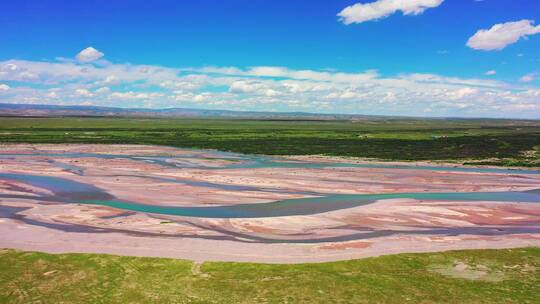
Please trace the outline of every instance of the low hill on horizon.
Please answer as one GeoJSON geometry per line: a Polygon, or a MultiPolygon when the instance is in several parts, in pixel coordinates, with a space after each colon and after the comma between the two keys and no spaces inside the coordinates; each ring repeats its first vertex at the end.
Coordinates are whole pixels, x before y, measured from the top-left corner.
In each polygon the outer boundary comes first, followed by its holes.
{"type": "Polygon", "coordinates": [[[141,117],[150,118],[154,117],[171,118],[179,117],[198,118],[209,118],[270,119],[329,120],[357,120],[383,118],[383,116],[332,114],[322,114],[299,112],[268,112],[246,111],[202,109],[180,108],[166,108],[158,109],[136,108],[105,107],[101,106],[83,106],[32,104],[12,104],[0,103],[0,116],[42,117],[71,117],[75,116],[94,117],[141,117]]]}
{"type": "Polygon", "coordinates": [[[300,120],[329,121],[338,120],[361,121],[374,121],[408,119],[437,120],[451,119],[456,120],[517,121],[538,123],[538,120],[524,119],[475,118],[443,117],[422,117],[400,116],[367,115],[357,114],[331,114],[300,112],[279,112],[245,111],[207,109],[179,108],[163,108],[159,109],[137,108],[128,108],[97,106],[75,105],[19,104],[0,103],[0,117],[115,117],[138,118],[208,118],[241,119],[284,120],[300,120]]]}

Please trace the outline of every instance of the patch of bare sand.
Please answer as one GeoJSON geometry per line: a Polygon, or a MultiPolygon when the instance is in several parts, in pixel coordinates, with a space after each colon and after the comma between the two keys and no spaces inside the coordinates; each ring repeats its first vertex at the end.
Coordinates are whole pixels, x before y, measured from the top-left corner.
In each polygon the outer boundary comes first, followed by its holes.
{"type": "Polygon", "coordinates": [[[471,280],[476,280],[492,282],[497,282],[502,281],[506,278],[504,272],[497,270],[493,270],[486,266],[481,264],[475,264],[469,263],[462,261],[455,261],[453,265],[432,265],[429,269],[432,271],[448,277],[471,280]]]}

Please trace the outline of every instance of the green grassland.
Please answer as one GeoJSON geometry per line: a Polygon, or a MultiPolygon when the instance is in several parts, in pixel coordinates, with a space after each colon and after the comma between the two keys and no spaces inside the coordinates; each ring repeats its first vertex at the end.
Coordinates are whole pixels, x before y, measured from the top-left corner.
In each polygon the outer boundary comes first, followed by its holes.
{"type": "Polygon", "coordinates": [[[420,254],[403,254],[339,262],[314,264],[282,265],[210,262],[199,264],[184,260],[126,257],[91,254],[65,254],[57,255],[9,250],[0,250],[0,303],[540,303],[540,247],[502,250],[475,250],[420,254]]]}
{"type": "Polygon", "coordinates": [[[450,161],[507,166],[540,166],[540,121],[478,120],[448,119],[379,119],[355,121],[318,121],[206,119],[82,118],[0,118],[0,142],[57,143],[151,144],[195,148],[205,148],[255,154],[280,155],[330,155],[405,161],[424,160],[450,161]]]}
{"type": "MultiPolygon", "coordinates": [[[[208,262],[201,265],[182,260],[126,257],[90,254],[69,254],[55,255],[0,249],[0,303],[540,303],[540,247],[508,250],[476,250],[418,254],[405,254],[330,263],[289,265],[208,262]]],[[[492,120],[419,120],[407,119],[351,121],[292,121],[196,119],[68,118],[0,118],[0,143],[74,143],[149,144],[196,148],[208,148],[247,153],[278,155],[300,155],[317,154],[371,158],[386,160],[435,160],[492,165],[521,166],[540,166],[540,122],[492,120]]]]}

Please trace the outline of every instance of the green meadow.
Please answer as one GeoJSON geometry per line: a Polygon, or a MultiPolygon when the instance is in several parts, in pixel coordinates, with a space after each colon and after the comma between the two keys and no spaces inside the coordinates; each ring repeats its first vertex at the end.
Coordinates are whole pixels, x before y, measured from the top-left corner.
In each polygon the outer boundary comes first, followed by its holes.
{"type": "Polygon", "coordinates": [[[0,143],[88,143],[125,144],[146,144],[209,149],[255,154],[280,155],[329,155],[403,161],[428,160],[508,166],[540,166],[540,121],[440,119],[370,119],[355,121],[313,121],[212,119],[84,118],[0,118],[0,143]]]}
{"type": "Polygon", "coordinates": [[[540,248],[521,248],[504,250],[475,250],[417,254],[402,254],[330,263],[286,265],[210,262],[195,264],[189,261],[172,259],[127,257],[92,254],[51,254],[5,250],[0,250],[0,303],[401,303],[540,303],[540,248]]]}
{"type": "MultiPolygon", "coordinates": [[[[199,264],[184,260],[128,257],[92,254],[50,254],[0,249],[0,303],[515,303],[540,303],[540,247],[502,250],[475,250],[417,254],[404,254],[329,263],[286,265],[210,262],[199,264]]],[[[270,155],[327,155],[407,161],[428,160],[507,166],[540,166],[540,122],[495,120],[426,120],[406,119],[347,121],[296,121],[196,119],[93,118],[0,118],[0,143],[75,143],[146,144],[208,149],[270,155]]]]}

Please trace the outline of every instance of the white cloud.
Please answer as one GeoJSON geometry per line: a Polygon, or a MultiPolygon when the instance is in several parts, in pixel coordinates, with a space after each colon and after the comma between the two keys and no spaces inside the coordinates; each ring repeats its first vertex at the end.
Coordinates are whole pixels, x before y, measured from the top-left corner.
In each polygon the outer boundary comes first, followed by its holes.
{"type": "Polygon", "coordinates": [[[387,17],[399,11],[400,11],[405,15],[417,15],[422,13],[429,8],[435,8],[442,4],[444,0],[379,0],[371,3],[358,3],[347,7],[341,11],[338,15],[340,17],[340,21],[345,24],[360,23],[372,20],[375,20],[387,17]]]}
{"type": "Polygon", "coordinates": [[[527,74],[521,77],[520,80],[522,82],[530,82],[536,80],[538,76],[538,73],[529,73],[531,74],[527,74]]]}
{"type": "Polygon", "coordinates": [[[105,84],[118,84],[119,82],[117,77],[113,75],[108,75],[110,76],[107,76],[103,82],[105,84]]]}
{"type": "Polygon", "coordinates": [[[239,80],[232,83],[229,88],[229,91],[235,93],[254,93],[263,91],[269,89],[267,84],[264,83],[259,81],[253,81],[239,80]]]}
{"type": "Polygon", "coordinates": [[[138,107],[184,107],[253,110],[262,111],[295,111],[400,115],[417,115],[421,113],[443,116],[515,116],[540,117],[540,89],[532,86],[516,85],[490,79],[461,78],[432,74],[412,74],[382,75],[373,70],[351,73],[323,70],[296,70],[283,67],[263,66],[244,68],[232,67],[168,68],[157,66],[106,63],[102,65],[82,65],[72,62],[7,60],[0,63],[0,82],[18,81],[17,87],[11,88],[8,94],[0,94],[0,102],[60,104],[80,104],[86,102],[103,106],[138,107]],[[118,83],[123,85],[107,84],[105,82],[118,83]]]}
{"type": "Polygon", "coordinates": [[[80,88],[75,90],[75,95],[82,97],[92,97],[93,95],[89,90],[82,88],[80,88]]]}
{"type": "Polygon", "coordinates": [[[167,80],[163,81],[158,85],[164,88],[169,89],[188,91],[192,91],[200,88],[204,84],[213,81],[209,76],[205,75],[188,75],[186,76],[176,77],[172,80],[167,80]]]}
{"type": "Polygon", "coordinates": [[[419,83],[424,83],[443,84],[448,85],[471,86],[485,87],[498,88],[503,87],[506,85],[497,81],[490,80],[476,79],[468,79],[453,77],[444,77],[439,75],[429,74],[423,74],[415,73],[413,74],[408,74],[401,76],[401,79],[405,79],[419,83]]]}
{"type": "Polygon", "coordinates": [[[466,97],[477,94],[480,92],[477,88],[464,87],[466,88],[461,88],[454,91],[449,92],[448,95],[452,100],[460,100],[466,97]]]}
{"type": "Polygon", "coordinates": [[[494,50],[500,50],[511,44],[516,43],[521,38],[525,38],[528,36],[540,33],[540,26],[534,26],[534,21],[525,19],[520,21],[503,23],[494,25],[489,29],[483,29],[478,31],[468,40],[467,45],[471,48],[478,50],[483,50],[487,51],[494,50]]]}
{"type": "Polygon", "coordinates": [[[361,83],[377,77],[378,75],[377,71],[373,70],[357,73],[350,73],[332,72],[308,70],[292,70],[284,67],[266,66],[257,66],[244,70],[237,68],[231,68],[207,67],[199,69],[187,69],[185,70],[213,74],[217,74],[235,76],[266,77],[283,78],[302,80],[323,81],[348,83],[353,82],[361,83]]]}
{"type": "Polygon", "coordinates": [[[160,97],[163,97],[163,94],[159,93],[155,93],[139,92],[127,91],[129,92],[115,92],[110,95],[110,99],[152,99],[160,97]]]}
{"type": "Polygon", "coordinates": [[[5,84],[1,84],[0,82],[0,91],[6,91],[10,89],[11,88],[7,85],[5,84]]]}
{"type": "Polygon", "coordinates": [[[484,74],[488,76],[496,75],[497,73],[497,71],[495,70],[490,70],[484,73],[484,74]]]}
{"type": "Polygon", "coordinates": [[[30,81],[37,80],[38,75],[32,72],[27,69],[19,67],[14,61],[12,62],[7,62],[3,65],[0,66],[0,79],[4,80],[23,81],[30,81]]]}
{"type": "Polygon", "coordinates": [[[95,92],[99,94],[103,94],[108,93],[110,92],[110,88],[108,87],[101,87],[99,88],[95,91],[95,92]]]}
{"type": "Polygon", "coordinates": [[[38,61],[11,60],[0,62],[0,80],[13,81],[20,81],[32,83],[37,83],[56,84],[75,81],[80,81],[88,83],[96,83],[102,85],[108,80],[113,80],[116,82],[129,82],[142,81],[157,84],[167,80],[173,80],[178,79],[179,69],[166,68],[155,66],[120,64],[110,64],[102,66],[82,65],[69,62],[48,62],[38,61]],[[110,76],[114,75],[113,79],[110,76]]]}
{"type": "Polygon", "coordinates": [[[88,47],[80,52],[76,55],[76,59],[81,62],[92,62],[97,60],[103,57],[104,55],[105,54],[92,47],[88,47]]]}

